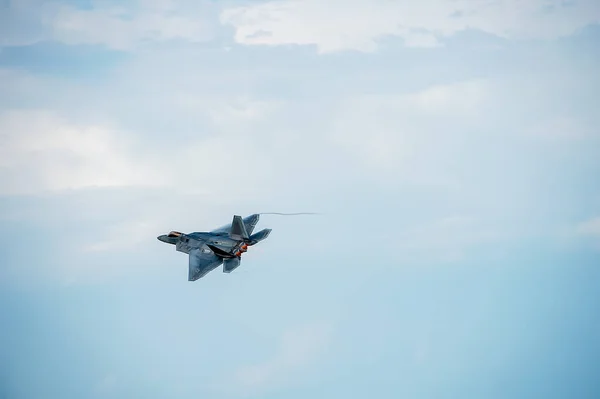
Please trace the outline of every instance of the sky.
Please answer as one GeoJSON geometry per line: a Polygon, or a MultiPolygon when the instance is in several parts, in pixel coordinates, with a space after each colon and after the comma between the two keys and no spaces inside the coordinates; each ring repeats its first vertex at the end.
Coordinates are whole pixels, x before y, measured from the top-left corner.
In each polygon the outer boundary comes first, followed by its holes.
{"type": "Polygon", "coordinates": [[[415,398],[596,398],[600,396],[600,112],[600,4],[595,0],[425,0],[417,2],[376,0],[178,1],[0,0],[0,399],[139,398],[415,398]],[[285,217],[263,215],[256,229],[273,228],[271,236],[244,254],[241,266],[229,275],[217,269],[196,282],[187,282],[187,257],[155,238],[170,231],[205,231],[227,224],[235,213],[244,216],[259,212],[319,212],[312,216],[285,217]]]}

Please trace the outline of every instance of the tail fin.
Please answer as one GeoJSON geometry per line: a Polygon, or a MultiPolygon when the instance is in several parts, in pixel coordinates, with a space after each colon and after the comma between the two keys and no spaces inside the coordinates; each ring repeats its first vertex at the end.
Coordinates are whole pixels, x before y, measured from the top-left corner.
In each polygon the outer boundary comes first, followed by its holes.
{"type": "Polygon", "coordinates": [[[243,219],[244,224],[246,228],[247,234],[251,235],[260,218],[260,214],[252,214],[243,219]]]}
{"type": "Polygon", "coordinates": [[[231,229],[229,235],[231,239],[238,240],[245,240],[249,238],[247,231],[241,216],[235,215],[232,222],[231,229]]]}
{"type": "Polygon", "coordinates": [[[250,245],[254,245],[268,237],[272,230],[273,229],[264,229],[250,236],[248,240],[248,244],[250,245]]]}

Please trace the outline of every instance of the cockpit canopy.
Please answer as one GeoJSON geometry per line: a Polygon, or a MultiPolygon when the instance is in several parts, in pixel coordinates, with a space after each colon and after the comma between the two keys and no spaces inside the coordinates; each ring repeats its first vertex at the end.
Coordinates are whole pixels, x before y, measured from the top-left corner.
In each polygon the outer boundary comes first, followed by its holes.
{"type": "Polygon", "coordinates": [[[171,231],[168,235],[168,237],[175,238],[179,237],[183,234],[182,233],[175,231],[171,231]]]}

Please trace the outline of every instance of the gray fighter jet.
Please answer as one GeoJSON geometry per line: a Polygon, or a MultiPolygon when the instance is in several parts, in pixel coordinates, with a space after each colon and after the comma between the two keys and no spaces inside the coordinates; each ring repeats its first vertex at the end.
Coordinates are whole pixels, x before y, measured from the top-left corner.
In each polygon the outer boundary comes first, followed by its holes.
{"type": "Polygon", "coordinates": [[[235,215],[231,224],[208,232],[195,232],[186,234],[172,230],[168,235],[161,235],[156,238],[161,241],[175,246],[175,250],[189,255],[189,268],[188,281],[196,281],[223,263],[223,272],[229,273],[238,267],[241,262],[241,255],[251,246],[267,238],[272,229],[264,229],[254,234],[251,234],[259,220],[260,214],[254,214],[245,218],[235,215]]]}

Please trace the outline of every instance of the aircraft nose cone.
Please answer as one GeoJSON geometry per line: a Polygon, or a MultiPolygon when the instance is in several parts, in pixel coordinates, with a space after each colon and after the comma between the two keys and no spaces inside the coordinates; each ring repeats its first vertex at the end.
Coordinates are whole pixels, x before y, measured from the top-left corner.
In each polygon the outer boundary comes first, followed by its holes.
{"type": "Polygon", "coordinates": [[[161,235],[157,237],[158,240],[164,242],[168,243],[169,242],[167,238],[167,235],[161,235]]]}
{"type": "Polygon", "coordinates": [[[174,237],[167,235],[161,235],[157,237],[158,240],[162,242],[174,245],[176,245],[179,239],[178,237],[174,237]]]}

